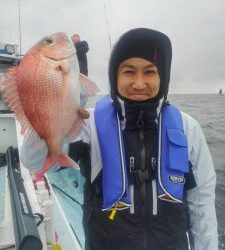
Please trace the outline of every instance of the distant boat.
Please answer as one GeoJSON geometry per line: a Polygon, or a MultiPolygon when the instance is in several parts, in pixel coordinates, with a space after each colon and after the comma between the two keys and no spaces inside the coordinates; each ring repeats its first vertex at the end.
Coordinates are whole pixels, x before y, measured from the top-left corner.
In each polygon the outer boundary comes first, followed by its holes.
{"type": "Polygon", "coordinates": [[[220,88],[219,91],[219,95],[223,96],[224,94],[222,88],[220,88]]]}

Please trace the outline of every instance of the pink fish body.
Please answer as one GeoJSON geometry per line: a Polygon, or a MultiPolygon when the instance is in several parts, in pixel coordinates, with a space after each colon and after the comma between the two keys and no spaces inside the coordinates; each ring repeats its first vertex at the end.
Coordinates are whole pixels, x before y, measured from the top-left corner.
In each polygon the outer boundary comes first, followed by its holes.
{"type": "Polygon", "coordinates": [[[83,118],[88,118],[80,115],[80,92],[81,86],[80,79],[83,83],[82,89],[87,90],[88,94],[92,94],[97,91],[97,87],[86,78],[79,73],[79,66],[74,45],[65,33],[57,33],[44,38],[28,51],[22,60],[18,67],[14,68],[9,71],[3,86],[3,91],[8,104],[24,128],[33,127],[41,138],[44,139],[48,147],[48,156],[42,168],[43,173],[47,171],[52,165],[57,164],[64,166],[76,166],[75,162],[62,152],[62,146],[65,139],[77,136],[81,132],[84,122],[83,118]]]}

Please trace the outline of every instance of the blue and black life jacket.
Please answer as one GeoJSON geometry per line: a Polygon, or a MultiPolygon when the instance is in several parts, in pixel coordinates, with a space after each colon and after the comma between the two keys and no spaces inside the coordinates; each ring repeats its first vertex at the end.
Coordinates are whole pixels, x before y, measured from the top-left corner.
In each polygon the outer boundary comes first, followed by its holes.
{"type": "MultiPolygon", "coordinates": [[[[128,208],[131,204],[131,199],[129,191],[124,145],[120,120],[116,108],[112,105],[112,101],[108,95],[97,102],[95,110],[95,120],[102,161],[103,183],[103,210],[108,210],[116,207],[120,209],[117,205],[121,204],[128,208]]],[[[174,106],[170,105],[166,105],[161,110],[159,118],[159,138],[158,163],[157,186],[157,193],[159,198],[181,203],[183,200],[183,195],[185,180],[184,175],[189,172],[187,140],[183,130],[183,124],[181,115],[178,109],[174,106]]]]}

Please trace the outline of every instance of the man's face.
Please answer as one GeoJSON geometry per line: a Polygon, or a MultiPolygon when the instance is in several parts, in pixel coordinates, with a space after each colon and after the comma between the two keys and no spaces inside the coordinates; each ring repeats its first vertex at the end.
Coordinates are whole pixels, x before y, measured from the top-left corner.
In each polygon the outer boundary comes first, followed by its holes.
{"type": "Polygon", "coordinates": [[[156,96],[159,90],[160,84],[160,79],[157,67],[152,63],[142,58],[138,58],[130,58],[122,62],[119,67],[117,75],[117,89],[120,95],[128,99],[136,101],[144,101],[148,99],[152,98],[156,96]]]}
{"type": "Polygon", "coordinates": [[[80,42],[80,36],[78,34],[74,34],[71,38],[74,44],[76,44],[80,42]]]}

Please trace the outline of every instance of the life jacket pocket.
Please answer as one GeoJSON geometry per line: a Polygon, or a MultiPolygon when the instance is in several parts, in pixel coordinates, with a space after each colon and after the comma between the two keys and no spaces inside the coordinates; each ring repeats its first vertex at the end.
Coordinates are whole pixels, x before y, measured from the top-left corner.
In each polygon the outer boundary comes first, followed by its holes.
{"type": "Polygon", "coordinates": [[[169,169],[178,171],[184,173],[188,173],[189,171],[188,158],[188,151],[187,147],[188,147],[186,136],[184,135],[183,131],[177,129],[167,128],[168,144],[168,152],[167,165],[169,169]]]}

